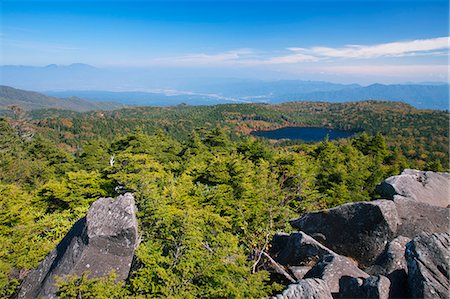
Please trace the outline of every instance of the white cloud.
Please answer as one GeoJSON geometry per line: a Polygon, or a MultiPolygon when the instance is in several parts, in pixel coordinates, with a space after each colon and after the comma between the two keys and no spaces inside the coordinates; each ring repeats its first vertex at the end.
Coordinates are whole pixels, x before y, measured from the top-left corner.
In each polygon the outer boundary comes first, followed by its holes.
{"type": "MultiPolygon", "coordinates": [[[[155,65],[159,66],[180,67],[229,67],[286,66],[305,66],[309,63],[321,63],[322,65],[343,60],[360,60],[364,59],[368,60],[383,57],[401,57],[424,56],[444,56],[448,55],[450,37],[440,37],[436,38],[394,42],[372,45],[349,45],[342,47],[319,47],[319,46],[307,48],[301,47],[292,47],[285,49],[283,54],[266,52],[261,52],[246,48],[216,53],[196,53],[167,57],[163,57],[140,60],[132,62],[128,61],[123,64],[139,66],[151,66],[155,65]]],[[[382,68],[387,69],[387,64],[382,68]]]]}
{"type": "Polygon", "coordinates": [[[207,54],[203,53],[195,54],[190,54],[179,56],[159,58],[148,61],[148,63],[161,65],[184,66],[218,66],[216,65],[225,66],[252,66],[265,65],[288,64],[294,64],[302,62],[318,61],[318,58],[310,55],[299,53],[290,54],[282,56],[270,56],[265,57],[256,55],[254,51],[250,49],[238,49],[236,50],[213,54],[207,54]]]}
{"type": "Polygon", "coordinates": [[[441,50],[439,53],[442,54],[442,50],[449,49],[450,37],[441,37],[437,38],[396,42],[373,45],[348,45],[342,48],[320,47],[314,47],[306,49],[302,48],[288,48],[291,50],[296,52],[305,53],[320,58],[350,58],[365,59],[383,57],[396,57],[422,55],[428,54],[433,56],[437,51],[441,50]]]}
{"type": "Polygon", "coordinates": [[[239,49],[235,50],[213,54],[200,53],[196,54],[190,54],[178,56],[152,59],[147,63],[159,65],[182,66],[196,66],[234,64],[238,63],[243,57],[252,53],[253,51],[250,49],[239,49]]]}
{"type": "MultiPolygon", "coordinates": [[[[450,37],[440,37],[436,38],[386,43],[374,45],[348,45],[344,47],[333,48],[329,47],[313,47],[309,48],[295,47],[287,48],[288,53],[284,55],[275,55],[263,57],[259,56],[249,56],[249,54],[254,54],[254,52],[248,49],[244,49],[215,54],[195,54],[172,58],[168,59],[175,64],[187,64],[208,65],[210,64],[256,66],[257,65],[275,65],[298,64],[304,62],[315,62],[323,60],[344,59],[372,59],[382,57],[430,56],[441,55],[448,55],[450,37]]],[[[159,61],[168,61],[167,58],[159,61]]]]}
{"type": "Polygon", "coordinates": [[[285,55],[266,58],[239,61],[240,64],[254,65],[297,64],[303,62],[316,62],[322,60],[326,60],[343,58],[362,59],[367,59],[383,57],[429,56],[442,55],[448,55],[448,51],[441,51],[449,49],[450,37],[441,37],[437,38],[408,41],[387,43],[375,45],[349,45],[340,48],[322,47],[300,48],[302,47],[292,47],[285,49],[291,52],[285,55]]]}
{"type": "Polygon", "coordinates": [[[320,60],[317,57],[310,55],[299,53],[295,53],[297,54],[292,54],[281,56],[277,56],[269,58],[270,59],[255,60],[256,64],[294,64],[302,62],[312,62],[320,60]]]}

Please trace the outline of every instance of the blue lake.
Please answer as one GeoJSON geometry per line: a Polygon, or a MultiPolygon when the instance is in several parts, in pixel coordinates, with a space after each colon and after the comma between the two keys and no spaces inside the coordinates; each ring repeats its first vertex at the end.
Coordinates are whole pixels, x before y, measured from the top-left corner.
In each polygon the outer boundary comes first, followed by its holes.
{"type": "Polygon", "coordinates": [[[329,140],[350,137],[356,133],[353,131],[349,131],[333,129],[326,128],[308,127],[286,127],[278,129],[267,131],[252,131],[250,135],[272,139],[284,139],[299,140],[303,140],[307,142],[324,140],[324,138],[328,135],[329,140]]]}

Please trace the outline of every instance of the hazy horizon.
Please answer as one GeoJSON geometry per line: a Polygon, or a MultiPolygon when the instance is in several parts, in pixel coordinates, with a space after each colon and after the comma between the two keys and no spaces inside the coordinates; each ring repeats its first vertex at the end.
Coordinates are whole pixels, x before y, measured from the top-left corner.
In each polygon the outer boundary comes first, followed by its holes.
{"type": "Polygon", "coordinates": [[[78,90],[136,91],[153,91],[157,89],[176,89],[181,81],[183,86],[190,87],[191,85],[212,84],[227,84],[251,82],[271,83],[284,81],[313,82],[320,82],[336,84],[368,86],[376,84],[391,85],[433,85],[450,84],[444,80],[409,80],[401,78],[394,80],[382,78],[347,77],[326,76],[322,75],[294,76],[285,73],[267,72],[259,76],[253,76],[253,72],[239,74],[223,72],[219,74],[211,74],[211,69],[192,69],[129,67],[104,67],[77,62],[66,65],[57,64],[39,65],[0,65],[0,84],[37,91],[78,90]],[[57,77],[55,83],[63,81],[66,87],[58,87],[58,83],[52,89],[51,77],[57,77]],[[85,78],[89,85],[79,85],[72,78],[79,80],[85,78]],[[34,85],[35,77],[46,83],[34,85]],[[125,86],[115,85],[117,81],[123,82],[125,86]]]}

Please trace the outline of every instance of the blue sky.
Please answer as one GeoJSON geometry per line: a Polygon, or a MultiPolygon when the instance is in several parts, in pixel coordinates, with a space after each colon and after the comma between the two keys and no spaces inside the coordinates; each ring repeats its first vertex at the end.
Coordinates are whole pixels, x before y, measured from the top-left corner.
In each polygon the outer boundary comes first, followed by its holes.
{"type": "Polygon", "coordinates": [[[149,1],[23,1],[3,0],[1,10],[1,64],[26,65],[68,64],[79,62],[101,67],[189,69],[193,72],[197,69],[208,70],[212,74],[224,74],[231,76],[254,74],[255,78],[286,78],[342,80],[357,81],[361,78],[376,81],[446,81],[448,57],[448,1],[429,0],[415,1],[398,0],[392,1],[320,1],[198,1],[167,1],[163,2],[149,1]]]}

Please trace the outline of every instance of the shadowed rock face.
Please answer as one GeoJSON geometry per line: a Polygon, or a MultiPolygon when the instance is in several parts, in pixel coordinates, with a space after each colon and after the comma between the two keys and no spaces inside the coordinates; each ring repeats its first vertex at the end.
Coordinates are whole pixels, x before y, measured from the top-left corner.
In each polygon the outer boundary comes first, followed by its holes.
{"type": "Polygon", "coordinates": [[[422,233],[443,233],[449,231],[450,216],[449,209],[444,207],[434,206],[424,203],[402,198],[396,198],[394,201],[397,211],[399,219],[399,223],[397,231],[397,235],[401,235],[412,239],[422,233]]]}
{"type": "Polygon", "coordinates": [[[450,174],[446,173],[426,171],[421,171],[409,169],[405,169],[400,175],[390,177],[377,186],[377,192],[384,198],[393,200],[398,199],[407,199],[428,204],[434,206],[445,207],[449,206],[450,202],[449,194],[450,188],[450,174]]]}
{"type": "Polygon", "coordinates": [[[320,234],[324,236],[323,244],[337,253],[354,258],[363,265],[370,265],[374,260],[384,249],[388,241],[394,238],[399,220],[394,202],[387,200],[379,200],[371,202],[362,202],[345,204],[331,209],[308,213],[297,219],[291,220],[291,225],[295,228],[303,231],[311,235],[316,234],[320,234]]]}
{"type": "Polygon", "coordinates": [[[379,256],[373,265],[365,270],[365,272],[371,275],[385,275],[389,280],[391,284],[390,289],[389,298],[409,298],[408,285],[407,266],[405,256],[406,245],[411,239],[403,236],[399,236],[387,244],[385,251],[379,256]]]}
{"type": "Polygon", "coordinates": [[[135,203],[133,195],[129,193],[116,198],[101,198],[93,203],[87,214],[87,216],[77,221],[64,238],[25,279],[22,284],[18,298],[54,298],[56,290],[54,286],[56,276],[73,275],[80,275],[84,272],[89,271],[91,277],[102,277],[107,275],[114,269],[120,281],[128,277],[135,248],[138,242],[138,235],[135,203]]]}
{"type": "Polygon", "coordinates": [[[449,246],[450,240],[450,233],[444,233],[442,234],[423,234],[415,238],[407,244],[405,255],[408,267],[408,281],[410,293],[413,298],[443,298],[447,299],[450,293],[450,285],[449,281],[450,271],[449,272],[450,250],[449,246]]]}
{"type": "Polygon", "coordinates": [[[371,276],[365,279],[347,276],[343,276],[339,281],[340,289],[340,298],[371,298],[388,299],[389,297],[390,283],[389,279],[383,276],[371,276]]]}
{"type": "Polygon", "coordinates": [[[301,299],[305,298],[312,299],[332,299],[331,291],[328,286],[323,280],[319,279],[304,279],[295,284],[292,284],[280,294],[270,298],[273,299],[301,299]]]}
{"type": "Polygon", "coordinates": [[[273,246],[270,251],[270,255],[280,264],[290,266],[303,266],[308,265],[312,266],[324,256],[330,254],[335,255],[337,254],[324,246],[308,235],[302,232],[295,232],[289,235],[280,234],[274,236],[273,243],[282,243],[277,241],[277,239],[282,238],[284,242],[283,246],[273,246]]]}
{"type": "MultiPolygon", "coordinates": [[[[380,274],[385,275],[393,271],[400,269],[407,270],[406,261],[404,255],[406,244],[412,240],[403,236],[399,236],[387,244],[385,250],[377,259],[374,264],[373,268],[375,272],[377,268],[381,269],[379,273],[372,273],[375,275],[380,274]]],[[[366,268],[366,273],[368,270],[366,268]]]]}

